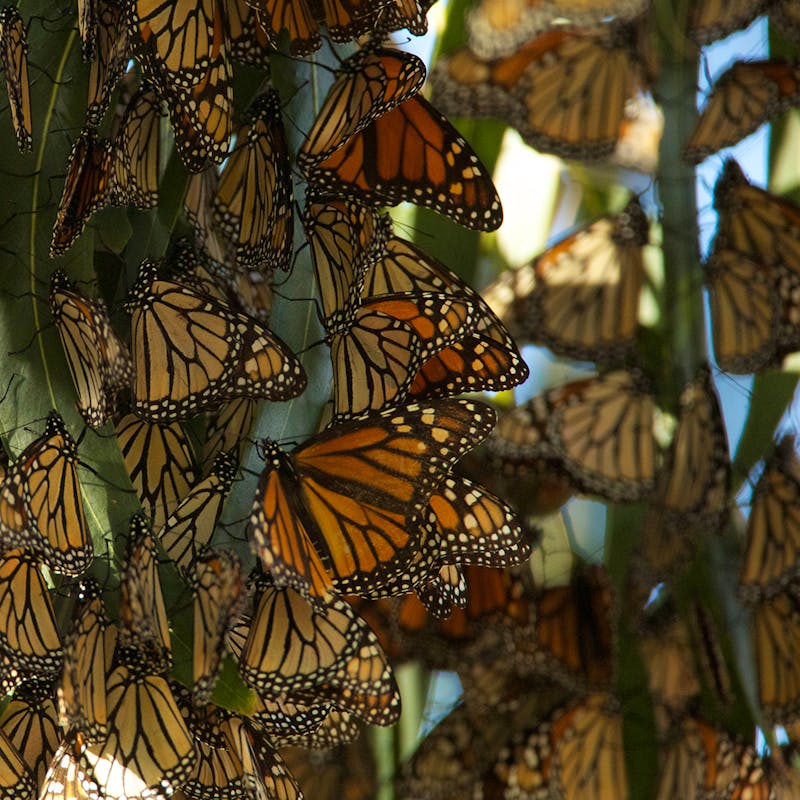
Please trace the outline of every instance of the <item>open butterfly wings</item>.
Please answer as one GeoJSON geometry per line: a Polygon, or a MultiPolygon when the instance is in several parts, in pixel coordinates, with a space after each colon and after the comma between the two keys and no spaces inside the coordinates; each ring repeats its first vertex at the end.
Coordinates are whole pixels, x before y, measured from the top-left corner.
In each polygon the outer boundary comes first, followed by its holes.
{"type": "Polygon", "coordinates": [[[259,21],[266,30],[270,41],[274,44],[282,30],[286,29],[291,45],[291,54],[297,56],[310,54],[321,47],[320,22],[326,25],[328,34],[333,41],[342,42],[365,35],[375,35],[379,38],[389,32],[405,28],[415,35],[423,35],[427,30],[426,12],[434,0],[405,0],[388,5],[379,0],[327,0],[323,3],[313,0],[276,0],[266,3],[261,0],[247,0],[248,4],[256,10],[259,21]]]}
{"type": "Polygon", "coordinates": [[[390,578],[401,592],[413,588],[402,573],[414,550],[421,511],[456,460],[487,436],[495,417],[488,408],[465,401],[441,401],[435,404],[380,412],[334,426],[312,438],[286,456],[272,446],[267,453],[268,467],[262,474],[251,518],[256,550],[278,586],[291,586],[309,600],[321,601],[330,591],[358,593],[390,578]]]}

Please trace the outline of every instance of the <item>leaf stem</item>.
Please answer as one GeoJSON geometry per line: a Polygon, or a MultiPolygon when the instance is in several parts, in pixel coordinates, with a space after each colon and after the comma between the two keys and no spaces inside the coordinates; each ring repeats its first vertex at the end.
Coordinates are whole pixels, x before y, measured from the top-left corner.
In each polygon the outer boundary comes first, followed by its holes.
{"type": "Polygon", "coordinates": [[[36,238],[37,232],[39,179],[41,174],[46,151],[49,129],[67,60],[77,37],[77,31],[73,30],[68,38],[54,78],[48,106],[44,119],[32,187],[29,254],[30,293],[34,328],[52,408],[56,409],[57,405],[40,327],[40,317],[36,291],[36,267],[37,255],[36,238]]]}

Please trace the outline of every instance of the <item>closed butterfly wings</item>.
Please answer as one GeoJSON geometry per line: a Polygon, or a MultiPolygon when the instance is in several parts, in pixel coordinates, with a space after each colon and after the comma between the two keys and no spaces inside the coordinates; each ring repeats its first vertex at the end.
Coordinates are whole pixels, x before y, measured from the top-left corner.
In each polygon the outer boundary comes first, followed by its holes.
{"type": "Polygon", "coordinates": [[[656,574],[662,574],[681,565],[693,549],[698,537],[719,532],[727,520],[731,466],[727,439],[718,399],[707,367],[701,367],[695,380],[686,385],[680,397],[678,422],[671,445],[660,471],[644,529],[643,550],[645,561],[656,574]]]}
{"type": "Polygon", "coordinates": [[[485,62],[464,49],[438,65],[432,77],[435,99],[445,113],[498,117],[517,129],[524,140],[534,148],[566,158],[591,161],[608,157],[615,149],[625,115],[626,103],[647,88],[647,77],[634,42],[635,32],[632,26],[621,22],[587,29],[565,27],[548,31],[527,42],[512,54],[485,62]]]}
{"type": "Polygon", "coordinates": [[[240,662],[243,677],[263,694],[301,702],[333,702],[375,724],[388,725],[395,721],[399,713],[399,693],[386,659],[373,633],[343,600],[336,599],[316,610],[294,590],[265,587],[259,594],[240,662]]]}
{"type": "Polygon", "coordinates": [[[67,575],[77,575],[89,566],[93,559],[93,546],[84,514],[83,499],[77,472],[77,446],[65,427],[63,420],[56,412],[51,412],[44,433],[23,450],[10,468],[5,482],[0,489],[0,539],[8,547],[23,547],[40,558],[54,570],[67,575]]]}
{"type": "Polygon", "coordinates": [[[386,49],[367,48],[359,51],[341,66],[310,131],[298,154],[298,165],[307,170],[322,161],[354,135],[361,131],[377,118],[419,91],[425,78],[424,64],[412,54],[386,49]]]}
{"type": "Polygon", "coordinates": [[[27,53],[28,55],[27,29],[19,12],[14,6],[7,6],[0,11],[0,62],[3,68],[13,124],[19,150],[25,152],[32,148],[32,122],[27,53]]]}
{"type": "Polygon", "coordinates": [[[50,247],[50,256],[55,257],[64,254],[83,230],[89,218],[107,203],[111,176],[112,147],[108,140],[98,138],[93,129],[88,127],[83,129],[75,142],[71,154],[64,187],[55,222],[50,247]]]}
{"type": "Polygon", "coordinates": [[[483,58],[492,58],[509,55],[537,34],[566,21],[575,25],[586,26],[593,25],[612,17],[621,20],[634,19],[646,6],[645,0],[480,0],[470,12],[467,19],[470,46],[483,58]]]}
{"type": "Polygon", "coordinates": [[[561,466],[575,486],[613,501],[637,499],[646,496],[654,487],[657,461],[655,440],[653,432],[655,401],[641,373],[616,370],[597,377],[572,382],[562,387],[549,390],[541,399],[535,398],[503,418],[496,434],[489,443],[494,454],[503,461],[532,463],[540,460],[561,466]]]}
{"type": "Polygon", "coordinates": [[[550,248],[533,262],[536,282],[527,298],[519,298],[515,308],[515,326],[524,338],[546,345],[558,355],[576,359],[618,362],[634,348],[638,324],[639,297],[644,277],[643,246],[648,242],[648,223],[635,197],[621,213],[598,221],[550,248]]]}
{"type": "Polygon", "coordinates": [[[136,0],[127,6],[125,20],[131,43],[147,78],[167,101],[177,149],[187,168],[193,172],[200,171],[208,161],[221,162],[227,153],[232,127],[232,73],[228,50],[229,44],[225,27],[225,11],[221,0],[203,0],[199,3],[162,3],[149,0],[136,0]]]}
{"type": "Polygon", "coordinates": [[[243,315],[236,314],[222,302],[195,292],[191,287],[170,281],[158,280],[156,265],[145,262],[128,304],[132,319],[132,350],[134,354],[133,409],[152,421],[171,421],[188,417],[200,410],[212,408],[233,397],[243,396],[285,399],[298,395],[305,387],[305,376],[299,363],[282,342],[265,328],[243,315]]]}
{"type": "Polygon", "coordinates": [[[800,212],[794,204],[749,183],[734,160],[728,160],[715,188],[715,204],[721,215],[713,253],[707,263],[707,280],[711,294],[712,321],[716,353],[721,366],[736,372],[751,372],[778,364],[785,355],[800,348],[797,325],[796,297],[800,272],[800,250],[797,243],[797,232],[800,227],[800,212]]]}
{"type": "Polygon", "coordinates": [[[502,211],[499,198],[486,170],[468,144],[439,112],[419,95],[406,100],[380,116],[308,171],[309,181],[323,190],[377,204],[392,205],[407,201],[428,207],[469,228],[480,230],[495,230],[502,223],[502,211]]]}
{"type": "Polygon", "coordinates": [[[85,421],[93,428],[105,423],[110,413],[110,407],[118,391],[128,384],[132,370],[130,355],[126,346],[116,334],[111,326],[105,306],[101,301],[89,299],[82,294],[60,269],[52,274],[49,299],[50,309],[59,334],[78,395],[78,409],[85,421]]]}
{"type": "Polygon", "coordinates": [[[111,184],[111,202],[116,205],[130,205],[143,210],[156,207],[158,202],[161,103],[155,92],[147,87],[143,87],[132,96],[121,117],[115,140],[111,184]]]}
{"type": "Polygon", "coordinates": [[[481,297],[447,267],[428,256],[412,243],[395,236],[388,236],[383,254],[367,273],[363,292],[365,296],[418,291],[433,292],[449,296],[466,297],[476,309],[474,326],[455,341],[424,359],[410,388],[410,395],[417,399],[458,394],[463,391],[501,391],[523,382],[527,378],[528,370],[516,346],[504,326],[481,297]]]}
{"type": "Polygon", "coordinates": [[[800,74],[796,65],[777,60],[764,61],[739,61],[731,67],[717,80],[684,151],[687,159],[692,163],[697,163],[712,153],[734,144],[757,129],[763,122],[793,106],[800,100],[800,74]]]}
{"type": "Polygon", "coordinates": [[[10,550],[0,557],[0,620],[0,650],[12,665],[22,670],[53,673],[60,668],[63,658],[62,644],[49,592],[37,560],[21,550],[10,550]],[[24,603],[20,603],[20,598],[24,598],[24,603]]]}
{"type": "Polygon", "coordinates": [[[97,584],[88,581],[82,584],[79,598],[80,604],[71,629],[64,642],[64,668],[59,695],[59,712],[62,726],[66,729],[75,727],[87,741],[101,741],[107,734],[106,678],[111,669],[113,655],[117,637],[117,631],[108,618],[97,584]]]}
{"type": "Polygon", "coordinates": [[[754,490],[739,581],[740,594],[750,600],[769,595],[786,588],[798,575],[798,549],[800,541],[800,505],[796,501],[800,486],[800,469],[794,449],[794,438],[786,436],[777,446],[773,455],[767,462],[761,477],[754,490]]]}
{"type": "Polygon", "coordinates": [[[793,282],[778,279],[778,273],[770,267],[760,265],[752,259],[732,249],[723,248],[711,254],[705,265],[706,282],[709,289],[713,345],[716,358],[721,369],[736,374],[754,373],[780,363],[784,356],[800,347],[800,341],[791,322],[793,308],[790,289],[793,282]]]}
{"type": "Polygon", "coordinates": [[[258,97],[249,110],[246,123],[237,131],[237,143],[228,157],[212,201],[213,214],[220,230],[236,248],[236,264],[257,268],[267,273],[276,269],[287,269],[291,260],[293,227],[292,204],[292,184],[288,152],[277,93],[272,90],[258,97]]]}

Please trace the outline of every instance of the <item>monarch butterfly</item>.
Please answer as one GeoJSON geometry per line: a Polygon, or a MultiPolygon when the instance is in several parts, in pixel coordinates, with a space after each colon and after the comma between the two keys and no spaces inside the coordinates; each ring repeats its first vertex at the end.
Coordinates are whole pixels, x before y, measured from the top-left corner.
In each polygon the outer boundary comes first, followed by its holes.
{"type": "Polygon", "coordinates": [[[417,405],[365,415],[361,419],[340,423],[311,438],[288,455],[267,439],[263,444],[267,467],[261,476],[251,516],[256,552],[279,587],[290,586],[315,603],[327,598],[331,590],[359,592],[390,579],[404,592],[402,573],[416,546],[417,518],[450,467],[468,450],[486,437],[495,419],[490,408],[466,401],[446,400],[427,406],[417,405]]]}
{"type": "Polygon", "coordinates": [[[59,694],[59,715],[62,727],[66,729],[75,727],[87,741],[101,741],[107,734],[106,676],[110,671],[117,638],[117,630],[107,617],[98,586],[94,581],[88,580],[81,583],[78,598],[80,605],[72,627],[64,642],[64,668],[59,694]]]}
{"type": "Polygon", "coordinates": [[[696,379],[685,386],[679,401],[678,422],[669,453],[659,475],[642,542],[644,558],[649,567],[659,575],[681,562],[686,552],[694,543],[696,534],[714,533],[721,529],[727,518],[731,465],[727,439],[718,399],[707,367],[702,367],[696,379]]]}
{"type": "Polygon", "coordinates": [[[231,131],[232,104],[231,65],[229,59],[224,10],[220,0],[202,0],[198,3],[183,0],[177,4],[136,0],[128,5],[127,16],[128,33],[146,77],[167,101],[177,149],[187,169],[192,173],[201,170],[208,160],[221,163],[227,154],[231,131]]]}
{"type": "Polygon", "coordinates": [[[320,5],[312,0],[268,0],[247,0],[257,11],[258,17],[273,42],[284,28],[288,32],[292,55],[306,55],[318,49],[322,45],[317,22],[324,22],[333,41],[344,42],[369,33],[379,38],[389,32],[405,28],[414,35],[423,35],[427,30],[426,12],[435,0],[406,0],[388,5],[378,0],[355,1],[349,0],[338,0],[320,5]]]}
{"type": "Polygon", "coordinates": [[[773,796],[766,785],[768,780],[765,774],[765,766],[753,746],[736,740],[725,731],[694,717],[688,717],[683,719],[668,733],[658,791],[657,800],[668,800],[675,797],[722,796],[740,799],[745,797],[764,798],[773,796]]]}
{"type": "Polygon", "coordinates": [[[143,210],[156,207],[158,203],[159,153],[161,103],[154,91],[144,86],[130,100],[123,113],[114,143],[112,156],[111,199],[112,204],[125,206],[130,205],[143,210]]]}
{"type": "Polygon", "coordinates": [[[501,495],[509,498],[521,514],[542,515],[553,513],[570,500],[577,489],[557,457],[547,453],[546,445],[539,451],[536,442],[542,442],[545,436],[546,421],[550,410],[543,394],[522,405],[500,414],[498,424],[488,439],[486,450],[473,452],[460,464],[460,472],[478,480],[481,475],[491,474],[491,487],[501,495]]]}
{"type": "Polygon", "coordinates": [[[614,678],[615,650],[615,598],[608,576],[602,567],[597,565],[574,571],[569,584],[540,590],[534,599],[535,619],[530,645],[533,668],[569,686],[609,686],[614,678]]]}
{"type": "Polygon", "coordinates": [[[412,54],[383,48],[367,47],[359,50],[342,64],[315,120],[298,154],[298,165],[306,171],[326,158],[352,136],[358,133],[380,116],[418,92],[425,78],[424,62],[412,54]]]}
{"type": "Polygon", "coordinates": [[[32,123],[27,56],[28,47],[26,27],[18,10],[12,6],[6,6],[0,12],[0,60],[4,72],[12,119],[19,150],[24,152],[30,150],[32,145],[32,123]]]}
{"type": "Polygon", "coordinates": [[[552,751],[552,763],[551,784],[557,786],[565,800],[600,800],[609,796],[626,796],[628,792],[623,743],[622,716],[615,701],[603,692],[590,695],[579,703],[555,714],[550,727],[550,736],[552,751]]]}
{"type": "MultiPolygon", "coordinates": [[[[491,567],[506,567],[524,563],[531,555],[531,546],[514,511],[496,496],[465,478],[457,478],[449,476],[431,496],[425,512],[430,523],[418,552],[408,570],[424,568],[445,595],[452,593],[457,601],[466,589],[465,579],[459,574],[448,574],[448,567],[455,565],[477,565],[491,567]]],[[[436,585],[427,590],[437,592],[436,585]]]]}
{"type": "Polygon", "coordinates": [[[130,51],[127,30],[121,18],[121,6],[109,0],[86,0],[86,5],[96,7],[96,55],[89,67],[89,75],[86,118],[87,124],[96,127],[100,125],[108,109],[114,91],[124,75],[130,58],[130,51]]]}
{"type": "Polygon", "coordinates": [[[150,672],[150,667],[138,652],[123,650],[119,656],[120,662],[110,673],[107,684],[108,723],[109,735],[102,743],[87,744],[81,758],[105,796],[113,800],[170,793],[188,778],[196,761],[194,743],[166,679],[150,672]]]}
{"type": "Polygon", "coordinates": [[[734,31],[745,27],[770,4],[770,0],[714,0],[693,7],[690,23],[690,34],[697,43],[704,45],[726,36],[734,31]]]}
{"type": "Polygon", "coordinates": [[[528,42],[510,56],[483,62],[465,47],[439,63],[432,74],[432,84],[437,103],[446,114],[491,116],[504,120],[518,131],[523,139],[535,149],[572,159],[591,161],[609,157],[616,147],[628,102],[647,89],[645,69],[634,44],[634,27],[616,22],[601,28],[588,29],[566,28],[549,31],[528,42]]]}
{"type": "Polygon", "coordinates": [[[254,9],[244,0],[226,0],[226,28],[231,59],[256,66],[269,69],[270,64],[269,59],[270,45],[269,36],[259,21],[254,9]]]}
{"type": "Polygon", "coordinates": [[[656,444],[653,431],[655,402],[646,379],[639,371],[616,370],[600,376],[578,380],[550,390],[503,416],[495,434],[488,444],[495,456],[508,462],[534,464],[542,460],[566,472],[574,488],[615,501],[644,497],[654,487],[656,467],[656,444]]]}
{"type": "Polygon", "coordinates": [[[685,711],[690,701],[700,694],[701,687],[693,651],[693,642],[689,626],[668,606],[665,612],[645,620],[640,639],[642,657],[647,673],[649,687],[655,704],[664,707],[674,716],[685,711]]]}
{"type": "Polygon", "coordinates": [[[0,649],[14,666],[23,670],[50,673],[59,670],[64,656],[50,596],[37,562],[32,556],[20,550],[11,550],[0,556],[0,649]]]}
{"type": "Polygon", "coordinates": [[[53,699],[53,691],[52,680],[39,681],[30,679],[17,688],[14,695],[0,716],[0,728],[31,770],[37,786],[42,785],[49,764],[60,742],[58,717],[53,699]]]}
{"type": "Polygon", "coordinates": [[[227,453],[220,453],[215,458],[212,468],[207,477],[197,483],[180,502],[158,533],[158,537],[165,552],[175,563],[181,573],[186,574],[194,568],[194,561],[199,552],[209,543],[220,515],[224,501],[230,493],[233,482],[236,478],[237,466],[236,460],[227,453]]]}
{"type": "Polygon", "coordinates": [[[249,632],[240,660],[242,677],[261,694],[305,702],[331,702],[374,724],[391,725],[398,719],[400,710],[399,692],[386,657],[373,633],[345,601],[334,599],[322,609],[316,610],[294,590],[265,586],[258,597],[249,632]]]}
{"type": "Polygon", "coordinates": [[[25,763],[17,750],[4,732],[0,729],[0,788],[3,792],[3,796],[13,800],[28,800],[36,793],[37,785],[29,768],[25,763]]]}
{"type": "Polygon", "coordinates": [[[197,480],[194,464],[194,457],[186,435],[179,423],[163,425],[147,423],[131,413],[121,418],[116,427],[116,433],[127,472],[141,505],[153,522],[155,528],[160,529],[176,509],[180,501],[186,497],[197,480]]]}
{"type": "Polygon", "coordinates": [[[302,794],[280,755],[271,745],[266,737],[246,721],[233,715],[222,723],[221,728],[228,741],[230,749],[238,756],[242,766],[242,784],[248,794],[255,797],[273,797],[288,800],[302,800],[302,794]]]}
{"type": "Polygon", "coordinates": [[[218,676],[221,660],[225,632],[239,612],[244,596],[244,587],[239,559],[230,551],[206,551],[194,561],[193,590],[194,596],[193,675],[194,686],[191,699],[198,707],[208,703],[218,676]]]}
{"type": "Polygon", "coordinates": [[[128,349],[112,328],[105,305],[102,300],[89,300],[66,276],[62,270],[55,270],[51,278],[49,304],[52,317],[58,331],[78,397],[78,411],[89,426],[95,428],[102,426],[111,414],[117,392],[129,383],[132,372],[132,365],[128,349]]]}
{"type": "Polygon", "coordinates": [[[751,511],[748,521],[746,540],[739,580],[739,593],[750,601],[783,589],[797,576],[799,567],[797,550],[800,545],[800,504],[794,502],[800,492],[800,465],[794,450],[795,444],[793,436],[785,436],[777,446],[772,456],[766,463],[762,474],[753,492],[751,511]]]}
{"type": "Polygon", "coordinates": [[[454,345],[476,326],[477,310],[468,297],[429,292],[407,292],[363,298],[360,307],[341,328],[331,330],[329,337],[334,380],[334,415],[337,420],[369,411],[397,405],[402,401],[423,363],[444,349],[454,345]]]}
{"type": "Polygon", "coordinates": [[[753,637],[752,642],[756,661],[758,690],[761,707],[767,720],[776,723],[793,720],[800,696],[800,681],[793,665],[800,654],[800,607],[794,595],[788,592],[781,592],[768,598],[762,599],[753,607],[753,637]]]}
{"type": "Polygon", "coordinates": [[[213,214],[219,230],[236,246],[236,264],[257,268],[266,273],[278,269],[289,269],[292,254],[293,218],[292,182],[288,151],[277,92],[270,90],[257,98],[250,107],[245,123],[237,132],[236,145],[226,161],[212,203],[213,214]]]}
{"type": "Polygon", "coordinates": [[[106,205],[110,185],[112,148],[109,140],[99,139],[92,128],[87,127],[82,130],[73,147],[64,186],[53,230],[49,253],[51,258],[64,254],[83,230],[93,213],[106,205]]]}
{"type": "Polygon", "coordinates": [[[646,5],[645,0],[481,0],[468,14],[467,19],[470,47],[482,58],[493,58],[512,54],[521,45],[542,31],[565,19],[576,25],[585,26],[593,25],[613,16],[617,19],[624,20],[635,18],[646,5]]]}
{"type": "Polygon", "coordinates": [[[777,2],[771,3],[769,9],[770,20],[782,34],[788,37],[795,43],[800,39],[800,14],[792,0],[777,0],[777,2]]]}
{"type": "Polygon", "coordinates": [[[147,652],[150,666],[162,671],[171,665],[171,646],[168,623],[158,572],[158,545],[143,515],[138,513],[131,517],[130,528],[129,551],[120,588],[120,621],[122,626],[119,637],[120,646],[147,652]]]}
{"type": "Polygon", "coordinates": [[[221,409],[210,416],[206,427],[202,461],[205,468],[209,470],[217,454],[223,452],[232,452],[236,456],[241,457],[244,441],[252,427],[255,411],[256,401],[246,398],[239,398],[224,405],[221,409]]]}
{"type": "Polygon", "coordinates": [[[477,723],[468,712],[468,707],[462,704],[456,707],[429,732],[411,758],[403,765],[395,787],[395,796],[417,800],[426,798],[469,797],[492,796],[479,793],[478,782],[483,769],[488,767],[497,742],[508,731],[502,727],[510,722],[498,711],[477,723]]]}
{"type": "Polygon", "coordinates": [[[178,706],[194,741],[196,761],[191,773],[181,786],[181,795],[197,800],[211,796],[228,797],[239,797],[243,795],[243,773],[242,764],[225,737],[221,727],[226,715],[209,702],[194,706],[189,691],[172,681],[171,687],[178,706]]]}
{"type": "Polygon", "coordinates": [[[790,322],[794,304],[790,285],[778,279],[778,273],[771,267],[761,265],[732,249],[723,247],[709,256],[705,266],[706,281],[709,291],[713,342],[716,359],[721,369],[736,374],[745,374],[757,372],[779,363],[786,354],[800,348],[800,339],[797,335],[795,326],[790,322]]]}
{"type": "Polygon", "coordinates": [[[234,269],[230,277],[229,290],[236,299],[238,305],[244,313],[265,325],[268,324],[271,313],[273,300],[272,280],[260,272],[245,268],[243,269],[234,269]]]}
{"type": "Polygon", "coordinates": [[[416,399],[453,395],[465,391],[502,391],[523,382],[528,377],[528,370],[516,346],[503,325],[482,298],[447,267],[424,253],[410,242],[392,235],[389,230],[381,257],[367,272],[362,296],[419,291],[439,292],[469,300],[477,310],[475,329],[459,340],[427,357],[414,378],[410,391],[411,396],[416,399]]]}
{"type": "Polygon", "coordinates": [[[309,242],[322,309],[323,323],[328,330],[338,328],[352,317],[359,305],[365,278],[380,252],[380,218],[375,209],[358,201],[329,198],[312,192],[307,198],[303,221],[306,237],[309,242]]]}
{"type": "Polygon", "coordinates": [[[93,559],[93,546],[84,515],[83,500],[77,473],[77,445],[69,434],[58,412],[51,412],[42,436],[30,443],[17,458],[11,468],[5,485],[0,488],[0,539],[5,541],[7,547],[23,547],[35,554],[54,570],[67,575],[77,575],[88,567],[93,559]]]}
{"type": "Polygon", "coordinates": [[[318,800],[369,800],[377,795],[377,768],[370,748],[366,748],[361,741],[320,751],[311,752],[303,747],[284,748],[281,752],[287,766],[295,778],[304,796],[318,800]]]}
{"type": "Polygon", "coordinates": [[[393,663],[402,663],[413,656],[435,669],[457,670],[463,675],[465,653],[479,641],[486,631],[491,629],[508,631],[515,628],[529,632],[532,619],[531,595],[522,576],[508,569],[467,565],[461,569],[467,588],[464,605],[450,609],[447,618],[438,618],[426,605],[417,587],[416,593],[395,600],[361,601],[356,604],[357,611],[375,631],[383,648],[391,657],[393,663]]]}
{"type": "Polygon", "coordinates": [[[467,583],[462,567],[456,564],[446,564],[439,569],[428,582],[416,587],[416,595],[434,619],[446,619],[452,612],[454,607],[463,608],[467,599],[467,583]]]}
{"type": "MultiPolygon", "coordinates": [[[[309,737],[317,730],[332,712],[331,706],[324,703],[316,703],[308,704],[266,697],[257,696],[255,710],[252,716],[259,728],[265,732],[277,747],[282,747],[286,742],[293,741],[295,737],[309,737]]],[[[243,624],[244,638],[241,642],[242,647],[233,654],[239,659],[249,629],[250,617],[243,624]]]]}
{"type": "Polygon", "coordinates": [[[234,313],[225,302],[207,297],[182,284],[158,279],[157,266],[152,262],[144,261],[127,305],[132,321],[131,347],[134,354],[132,410],[153,422],[168,422],[187,418],[237,396],[262,397],[277,400],[295,397],[305,389],[306,379],[301,365],[284,343],[267,329],[244,315],[234,313]],[[192,345],[186,350],[187,334],[192,345]]]}
{"type": "Polygon", "coordinates": [[[199,248],[217,263],[227,263],[233,258],[227,254],[231,247],[218,230],[213,219],[211,204],[213,198],[216,194],[218,183],[218,173],[216,167],[212,166],[199,172],[191,174],[188,179],[184,201],[184,212],[195,233],[195,240],[199,248]]]}
{"type": "Polygon", "coordinates": [[[525,339],[546,345],[557,355],[584,360],[619,361],[635,347],[638,319],[639,298],[644,275],[643,248],[648,239],[648,222],[637,199],[633,198],[622,213],[601,219],[569,236],[537,257],[529,267],[535,274],[532,291],[514,306],[515,326],[525,339]]]}
{"type": "Polygon", "coordinates": [[[393,205],[406,201],[428,207],[469,228],[491,232],[502,224],[502,210],[499,198],[488,172],[472,149],[441,113],[419,95],[406,100],[379,117],[308,171],[309,182],[320,190],[355,198],[366,203],[393,205]]]}
{"type": "Polygon", "coordinates": [[[719,215],[719,223],[715,243],[718,249],[724,248],[733,249],[739,254],[751,259],[760,266],[774,268],[779,276],[787,269],[790,275],[800,272],[800,209],[793,203],[750,184],[734,159],[727,159],[714,190],[714,203],[719,215]]]}
{"type": "Polygon", "coordinates": [[[78,0],[78,11],[77,18],[79,35],[81,40],[82,50],[82,57],[85,62],[90,63],[96,59],[97,51],[97,21],[99,0],[78,0]]]}
{"type": "Polygon", "coordinates": [[[736,143],[757,129],[763,122],[795,105],[800,95],[800,73],[795,65],[777,59],[751,62],[738,61],[718,78],[692,133],[684,149],[684,156],[691,163],[698,163],[711,154],[736,143]]]}

